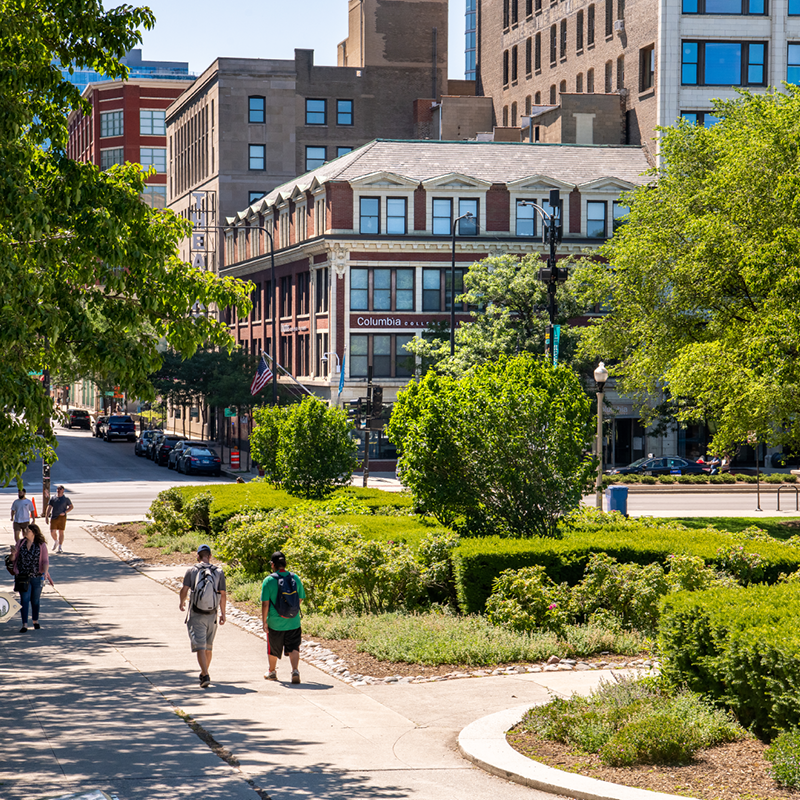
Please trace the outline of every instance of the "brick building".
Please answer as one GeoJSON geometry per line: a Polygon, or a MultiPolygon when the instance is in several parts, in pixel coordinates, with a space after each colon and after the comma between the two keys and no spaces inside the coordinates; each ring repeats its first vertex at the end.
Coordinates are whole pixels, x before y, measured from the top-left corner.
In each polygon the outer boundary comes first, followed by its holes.
{"type": "MultiPolygon", "coordinates": [[[[221,225],[224,219],[297,175],[305,173],[377,137],[413,138],[416,132],[415,101],[426,97],[428,108],[441,94],[447,94],[447,0],[348,0],[349,37],[338,46],[338,66],[317,66],[312,50],[297,49],[293,60],[222,58],[215,60],[168,110],[169,172],[168,206],[183,216],[204,209],[208,226],[221,225]]],[[[220,242],[211,229],[203,241],[203,262],[215,271],[220,259],[220,242]]],[[[195,263],[190,241],[181,256],[195,263]]]]}
{"type": "Polygon", "coordinates": [[[188,76],[184,80],[139,78],[126,81],[106,81],[87,84],[82,95],[91,103],[91,112],[86,116],[80,110],[71,111],[68,121],[69,136],[67,154],[74,160],[92,163],[104,170],[115,164],[130,162],[155,167],[156,173],[148,178],[144,198],[153,207],[162,208],[166,206],[167,171],[165,115],[167,107],[193,82],[188,76]]]}
{"type": "Polygon", "coordinates": [[[800,2],[793,0],[567,0],[478,0],[478,32],[477,77],[479,94],[493,97],[497,124],[529,126],[534,135],[542,113],[550,115],[540,133],[543,137],[557,111],[565,116],[584,115],[569,141],[588,142],[606,141],[607,130],[596,137],[595,121],[602,115],[618,113],[606,105],[592,112],[590,99],[585,97],[579,110],[560,108],[567,95],[616,95],[620,102],[621,143],[644,144],[653,153],[656,126],[671,126],[681,115],[700,124],[711,124],[711,98],[735,98],[735,86],[757,89],[800,80],[800,2]]]}
{"type": "MultiPolygon", "coordinates": [[[[599,245],[610,235],[621,208],[617,201],[619,193],[642,183],[649,164],[642,148],[429,141],[375,141],[278,187],[230,219],[225,238],[225,263],[220,274],[254,281],[253,310],[249,318],[229,319],[235,339],[247,350],[272,353],[272,314],[277,313],[278,361],[319,396],[336,401],[339,381],[335,363],[345,361],[344,401],[364,395],[368,365],[373,367],[375,381],[385,387],[384,398],[391,401],[417,368],[403,346],[411,338],[421,336],[431,323],[449,321],[451,295],[450,278],[452,218],[471,210],[478,222],[473,230],[462,228],[456,242],[456,292],[469,265],[492,254],[545,252],[536,215],[523,199],[547,204],[551,188],[561,190],[565,226],[560,255],[577,254],[599,245]],[[273,286],[268,239],[259,227],[274,232],[276,272],[273,286]]],[[[380,438],[370,453],[375,459],[393,456],[387,440],[380,438]]],[[[626,408],[629,449],[636,414],[626,408]]],[[[463,306],[457,316],[461,323],[470,318],[463,306]]]]}

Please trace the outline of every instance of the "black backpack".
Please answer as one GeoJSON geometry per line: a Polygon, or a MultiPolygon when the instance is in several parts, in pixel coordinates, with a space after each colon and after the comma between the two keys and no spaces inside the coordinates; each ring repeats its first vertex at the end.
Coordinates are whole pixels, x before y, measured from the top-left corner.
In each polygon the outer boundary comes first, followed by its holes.
{"type": "Polygon", "coordinates": [[[281,576],[278,572],[274,572],[270,575],[277,580],[277,600],[273,605],[276,611],[280,617],[290,619],[298,616],[300,609],[300,600],[298,592],[296,577],[293,573],[289,572],[281,576]]]}

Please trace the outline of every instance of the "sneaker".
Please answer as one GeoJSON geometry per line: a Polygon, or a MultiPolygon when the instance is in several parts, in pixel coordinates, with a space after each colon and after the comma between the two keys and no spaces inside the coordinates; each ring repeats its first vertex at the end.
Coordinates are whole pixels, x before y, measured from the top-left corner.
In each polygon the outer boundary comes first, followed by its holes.
{"type": "Polygon", "coordinates": [[[203,675],[200,675],[200,685],[203,689],[204,688],[208,687],[210,684],[210,676],[207,674],[203,675]]]}
{"type": "Polygon", "coordinates": [[[63,548],[60,544],[57,549],[58,554],[63,552],[63,548]]]}
{"type": "Polygon", "coordinates": [[[277,681],[278,680],[276,671],[274,669],[273,671],[269,671],[264,674],[264,678],[267,680],[273,681],[277,681]]]}
{"type": "Polygon", "coordinates": [[[291,680],[292,684],[300,684],[300,675],[298,670],[293,670],[292,673],[291,680]]]}
{"type": "Polygon", "coordinates": [[[39,623],[38,622],[34,622],[33,624],[33,628],[38,631],[41,627],[39,623]]]}

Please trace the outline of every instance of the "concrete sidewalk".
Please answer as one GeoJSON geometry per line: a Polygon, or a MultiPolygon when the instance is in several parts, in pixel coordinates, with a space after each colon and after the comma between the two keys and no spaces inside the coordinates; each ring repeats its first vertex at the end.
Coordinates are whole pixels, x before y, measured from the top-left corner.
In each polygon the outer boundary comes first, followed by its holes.
{"type": "MultiPolygon", "coordinates": [[[[279,684],[263,681],[266,659],[264,641],[229,623],[220,629],[215,645],[211,688],[201,690],[176,594],[153,578],[126,565],[85,531],[73,526],[68,533],[65,553],[51,556],[51,573],[57,588],[44,591],[40,630],[19,634],[19,619],[0,625],[0,691],[4,700],[0,733],[0,799],[22,800],[100,788],[122,800],[197,798],[233,800],[270,796],[274,800],[393,798],[477,800],[499,791],[506,800],[533,800],[550,796],[493,776],[471,765],[458,753],[457,735],[467,724],[492,712],[546,699],[551,691],[562,694],[592,689],[604,674],[600,671],[526,674],[413,685],[349,686],[301,662],[302,684],[291,686],[286,658],[279,665],[279,684]],[[235,758],[239,767],[223,760],[187,725],[178,712],[188,715],[235,758]]],[[[6,547],[14,538],[4,525],[0,539],[6,547]]]]}

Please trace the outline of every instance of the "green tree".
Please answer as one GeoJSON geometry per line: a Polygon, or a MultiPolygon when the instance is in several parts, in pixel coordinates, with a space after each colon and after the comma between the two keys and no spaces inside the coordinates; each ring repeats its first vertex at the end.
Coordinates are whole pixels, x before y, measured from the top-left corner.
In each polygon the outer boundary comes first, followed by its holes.
{"type": "MultiPolygon", "coordinates": [[[[474,365],[492,361],[501,356],[526,352],[544,355],[545,337],[549,322],[546,287],[538,278],[538,270],[546,265],[540,254],[532,253],[521,257],[509,255],[487,258],[472,265],[464,277],[464,293],[456,299],[473,307],[470,323],[457,326],[455,337],[456,351],[452,359],[449,354],[449,323],[432,325],[423,338],[412,340],[406,349],[422,358],[423,375],[432,364],[441,372],[459,375],[474,365]]],[[[580,329],[566,323],[583,312],[569,282],[558,289],[556,323],[561,325],[559,363],[573,363],[580,329]]]]}
{"type": "Polygon", "coordinates": [[[194,302],[216,307],[237,306],[242,314],[249,308],[248,285],[192,269],[178,258],[178,244],[188,233],[187,224],[172,213],[151,209],[140,200],[147,174],[139,165],[120,165],[106,171],[67,158],[67,114],[76,107],[91,110],[55,64],[92,66],[112,78],[126,78],[127,70],[118,60],[141,40],[139,29],[152,27],[155,21],[149,9],[124,5],[106,12],[98,0],[3,0],[0,16],[0,161],[3,178],[0,189],[0,308],[4,322],[0,329],[0,483],[7,484],[23,471],[27,462],[42,453],[52,460],[56,443],[49,421],[54,406],[34,374],[66,362],[102,382],[107,379],[136,396],[153,397],[149,378],[162,362],[157,346],[162,339],[186,356],[202,343],[228,347],[232,341],[226,327],[214,319],[189,315],[194,302]]]}
{"type": "Polygon", "coordinates": [[[660,149],[663,161],[651,184],[628,194],[629,219],[600,252],[610,266],[594,262],[580,267],[576,278],[585,286],[587,300],[609,306],[611,311],[588,330],[583,343],[583,353],[613,363],[620,390],[639,399],[648,415],[648,400],[665,393],[679,421],[711,421],[716,428],[712,445],[717,452],[729,451],[752,435],[771,444],[800,444],[800,203],[800,98],[797,87],[788,85],[785,92],[743,93],[737,100],[714,103],[714,112],[722,121],[708,129],[683,123],[662,131],[660,149]]]}
{"type": "Polygon", "coordinates": [[[353,428],[344,410],[330,407],[322,400],[307,395],[300,404],[256,409],[253,415],[254,425],[250,440],[253,457],[264,469],[266,477],[292,494],[307,497],[322,497],[341,486],[349,485],[354,470],[358,464],[355,453],[357,446],[350,433],[353,428]]]}
{"type": "Polygon", "coordinates": [[[403,479],[422,508],[436,515],[443,524],[456,524],[467,534],[492,533],[520,536],[555,536],[559,517],[577,507],[594,469],[593,461],[584,449],[592,434],[590,403],[575,373],[564,365],[554,369],[530,353],[478,365],[457,378],[430,372],[418,383],[413,383],[399,395],[388,429],[389,438],[403,450],[398,464],[403,479]]]}

